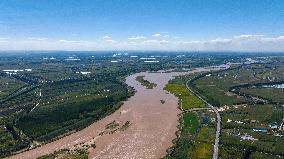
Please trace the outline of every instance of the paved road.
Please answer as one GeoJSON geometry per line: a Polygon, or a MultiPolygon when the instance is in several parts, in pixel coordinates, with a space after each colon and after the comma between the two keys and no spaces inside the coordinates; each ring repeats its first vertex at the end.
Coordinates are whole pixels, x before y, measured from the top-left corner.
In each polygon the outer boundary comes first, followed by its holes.
{"type": "Polygon", "coordinates": [[[217,159],[218,157],[219,145],[219,141],[221,126],[221,119],[220,115],[218,111],[214,106],[207,102],[207,101],[197,94],[192,90],[190,89],[188,85],[189,81],[187,81],[186,86],[188,90],[189,90],[205,103],[207,104],[207,106],[215,112],[217,120],[216,129],[216,134],[214,146],[214,150],[212,159],[217,159]]]}

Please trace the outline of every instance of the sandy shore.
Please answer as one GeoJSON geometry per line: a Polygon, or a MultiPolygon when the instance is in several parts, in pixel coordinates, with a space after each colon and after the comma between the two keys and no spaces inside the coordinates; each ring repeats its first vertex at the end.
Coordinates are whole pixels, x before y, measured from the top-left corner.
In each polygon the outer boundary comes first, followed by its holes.
{"type": "Polygon", "coordinates": [[[187,72],[183,72],[177,73],[173,72],[169,73],[149,73],[145,72],[132,75],[126,78],[126,83],[130,86],[134,87],[137,91],[135,95],[133,96],[121,106],[121,108],[112,114],[80,131],[32,150],[27,151],[10,157],[12,159],[29,159],[36,158],[45,154],[53,153],[54,151],[62,149],[72,149],[85,145],[89,145],[95,142],[96,144],[96,149],[89,148],[89,158],[100,159],[123,159],[140,158],[147,159],[164,157],[167,149],[172,146],[172,140],[176,137],[175,133],[177,130],[179,109],[177,108],[178,104],[178,98],[173,95],[166,92],[163,89],[167,82],[175,76],[204,71],[215,70],[221,69],[218,66],[213,68],[202,68],[187,72]],[[144,75],[146,80],[158,84],[154,89],[147,89],[134,79],[139,75],[144,75]],[[114,121],[119,124],[119,128],[128,121],[130,122],[129,127],[124,130],[120,129],[112,133],[105,126],[114,121]],[[160,100],[165,100],[163,105],[160,100]]]}

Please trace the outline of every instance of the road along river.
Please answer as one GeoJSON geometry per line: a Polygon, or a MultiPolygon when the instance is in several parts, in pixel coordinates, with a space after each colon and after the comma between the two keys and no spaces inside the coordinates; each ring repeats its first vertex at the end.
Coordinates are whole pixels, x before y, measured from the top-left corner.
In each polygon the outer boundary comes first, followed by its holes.
{"type": "Polygon", "coordinates": [[[204,68],[197,68],[191,71],[185,72],[171,72],[167,73],[163,72],[151,73],[147,72],[143,72],[131,75],[126,78],[126,83],[134,88],[137,92],[122,105],[117,111],[101,120],[94,123],[82,130],[42,146],[16,155],[9,157],[12,159],[27,159],[36,158],[45,154],[48,154],[61,149],[72,149],[86,145],[90,145],[95,142],[96,144],[96,148],[89,147],[89,158],[100,159],[136,159],[141,158],[146,159],[159,158],[165,156],[168,148],[172,146],[172,140],[176,138],[175,133],[177,130],[179,109],[178,108],[178,98],[171,94],[163,90],[168,81],[172,79],[176,76],[190,74],[198,72],[225,69],[229,67],[228,65],[217,66],[204,68]],[[146,76],[143,78],[158,85],[152,89],[147,89],[134,79],[140,75],[146,76]],[[111,131],[114,130],[106,127],[117,127],[117,131],[111,131]],[[161,99],[166,102],[162,104],[161,99]]]}

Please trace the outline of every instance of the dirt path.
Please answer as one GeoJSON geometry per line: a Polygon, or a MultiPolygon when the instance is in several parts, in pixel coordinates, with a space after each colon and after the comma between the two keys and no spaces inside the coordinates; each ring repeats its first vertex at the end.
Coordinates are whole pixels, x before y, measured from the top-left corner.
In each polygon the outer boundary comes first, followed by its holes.
{"type": "Polygon", "coordinates": [[[164,91],[163,89],[166,83],[175,76],[204,71],[215,70],[221,69],[218,66],[213,68],[203,68],[181,73],[147,73],[145,72],[132,75],[126,78],[126,83],[137,90],[136,94],[123,104],[120,109],[103,119],[78,132],[32,150],[27,151],[10,157],[12,159],[29,159],[36,158],[45,154],[53,153],[54,151],[62,149],[72,149],[77,146],[89,145],[95,142],[97,147],[94,149],[89,147],[89,158],[100,159],[124,159],[141,158],[146,159],[155,158],[159,158],[166,155],[166,151],[172,144],[172,140],[176,137],[175,133],[177,130],[179,109],[177,108],[178,104],[178,100],[175,96],[164,91]],[[134,79],[139,75],[144,75],[146,80],[158,84],[154,89],[147,89],[134,79]],[[120,127],[129,121],[130,123],[128,128],[118,130],[113,133],[108,133],[111,131],[105,126],[114,121],[119,124],[118,128],[120,127]],[[160,100],[165,100],[163,105],[160,100]]]}

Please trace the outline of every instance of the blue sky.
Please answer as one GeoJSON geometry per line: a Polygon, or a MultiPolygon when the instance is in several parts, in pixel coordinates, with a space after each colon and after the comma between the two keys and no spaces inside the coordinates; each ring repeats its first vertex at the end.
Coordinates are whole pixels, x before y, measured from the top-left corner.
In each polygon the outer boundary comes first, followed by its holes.
{"type": "Polygon", "coordinates": [[[55,50],[59,49],[70,50],[209,50],[216,51],[220,50],[237,51],[284,51],[284,4],[283,0],[0,0],[0,50],[55,50]]]}

